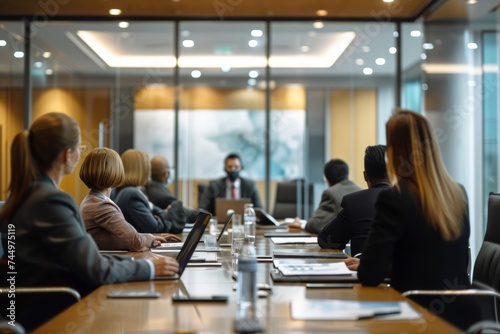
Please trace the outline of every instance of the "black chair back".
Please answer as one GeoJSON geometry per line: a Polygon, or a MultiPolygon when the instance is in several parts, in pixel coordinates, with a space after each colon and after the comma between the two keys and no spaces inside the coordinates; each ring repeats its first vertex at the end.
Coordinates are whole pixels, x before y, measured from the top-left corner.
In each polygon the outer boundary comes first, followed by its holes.
{"type": "Polygon", "coordinates": [[[302,179],[297,181],[290,181],[278,182],[274,207],[273,214],[272,216],[277,219],[292,218],[297,216],[307,219],[306,215],[311,215],[313,211],[313,184],[308,185],[308,191],[307,195],[308,199],[306,202],[306,196],[304,182],[302,179]]]}
{"type": "Polygon", "coordinates": [[[486,231],[483,242],[474,265],[473,278],[473,282],[474,286],[484,288],[492,288],[499,292],[500,292],[500,194],[491,192],[489,195],[487,224],[486,231]]]}

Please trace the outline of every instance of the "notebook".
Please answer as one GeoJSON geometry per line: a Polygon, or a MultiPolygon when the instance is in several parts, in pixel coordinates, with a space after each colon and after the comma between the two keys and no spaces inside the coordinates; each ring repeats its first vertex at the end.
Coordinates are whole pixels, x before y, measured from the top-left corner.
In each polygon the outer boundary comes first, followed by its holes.
{"type": "Polygon", "coordinates": [[[232,199],[216,198],[215,205],[215,214],[219,222],[226,220],[228,210],[233,210],[235,214],[243,215],[244,211],[244,205],[248,203],[252,203],[250,198],[232,199]]]}
{"type": "Polygon", "coordinates": [[[171,276],[159,277],[155,277],[155,280],[176,280],[180,278],[185,269],[197,246],[210,220],[211,216],[209,213],[199,212],[193,227],[191,231],[188,235],[181,249],[176,258],[176,259],[179,264],[179,271],[177,275],[171,276]]]}

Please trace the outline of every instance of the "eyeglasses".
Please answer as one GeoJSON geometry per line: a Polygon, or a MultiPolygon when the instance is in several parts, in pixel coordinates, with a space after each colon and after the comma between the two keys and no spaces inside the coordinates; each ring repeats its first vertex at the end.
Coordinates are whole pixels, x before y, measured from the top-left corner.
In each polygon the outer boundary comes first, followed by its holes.
{"type": "Polygon", "coordinates": [[[86,149],[86,145],[78,145],[77,148],[80,153],[83,153],[86,149]]]}

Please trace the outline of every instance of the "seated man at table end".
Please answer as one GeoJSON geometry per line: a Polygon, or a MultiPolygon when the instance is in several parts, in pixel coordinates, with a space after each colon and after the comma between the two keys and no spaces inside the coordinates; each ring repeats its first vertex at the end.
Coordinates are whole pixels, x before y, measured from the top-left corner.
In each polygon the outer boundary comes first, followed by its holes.
{"type": "Polygon", "coordinates": [[[228,177],[225,177],[210,181],[210,183],[201,196],[199,206],[200,208],[209,212],[215,215],[215,198],[224,198],[231,199],[250,198],[254,206],[261,208],[262,206],[257,188],[253,180],[240,177],[240,173],[243,169],[243,165],[240,156],[235,153],[231,153],[224,159],[224,169],[228,177]]]}
{"type": "Polygon", "coordinates": [[[375,213],[375,204],[379,194],[381,191],[390,187],[390,183],[388,179],[385,158],[385,152],[386,150],[384,145],[376,145],[374,146],[368,146],[365,151],[363,176],[369,188],[351,193],[344,196],[341,203],[341,210],[336,217],[327,225],[323,229],[318,236],[318,244],[323,248],[344,249],[348,241],[351,240],[351,255],[361,253],[365,241],[368,235],[375,213]]]}

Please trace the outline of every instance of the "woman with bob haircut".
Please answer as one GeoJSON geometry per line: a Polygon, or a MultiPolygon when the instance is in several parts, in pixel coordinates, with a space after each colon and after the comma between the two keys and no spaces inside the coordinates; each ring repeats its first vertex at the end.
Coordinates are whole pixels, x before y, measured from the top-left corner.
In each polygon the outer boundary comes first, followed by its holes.
{"type": "MultiPolygon", "coordinates": [[[[118,282],[148,280],[156,276],[171,276],[178,272],[178,264],[173,258],[163,257],[152,260],[135,260],[131,258],[100,254],[95,242],[84,228],[77,208],[73,199],[66,193],[57,189],[64,176],[72,173],[80,157],[80,153],[83,148],[80,144],[80,129],[75,120],[64,113],[46,113],[34,121],[28,130],[18,133],[13,140],[11,156],[11,177],[8,197],[4,206],[0,211],[0,219],[3,238],[15,231],[16,286],[65,286],[74,288],[84,296],[101,285],[118,282]]],[[[7,240],[3,240],[4,253],[8,255],[7,240]]]]}
{"type": "Polygon", "coordinates": [[[94,239],[100,249],[113,250],[141,251],[158,246],[163,242],[172,241],[181,241],[180,237],[170,234],[159,236],[138,233],[135,228],[126,221],[120,209],[109,197],[111,189],[121,185],[124,179],[124,172],[122,162],[117,152],[108,148],[94,148],[85,158],[80,171],[80,178],[90,190],[89,194],[85,197],[80,206],[80,212],[87,231],[94,239]]]}
{"type": "Polygon", "coordinates": [[[430,290],[453,289],[467,289],[470,284],[467,272],[468,260],[468,243],[470,232],[467,197],[464,189],[451,178],[444,165],[433,130],[425,117],[414,112],[402,110],[394,114],[386,124],[387,154],[388,172],[394,187],[380,193],[376,206],[376,215],[359,261],[352,258],[345,261],[350,269],[358,269],[358,278],[363,285],[376,286],[388,276],[391,280],[391,286],[401,292],[416,289],[430,290]]]}
{"type": "Polygon", "coordinates": [[[120,208],[127,222],[134,226],[138,232],[145,233],[181,233],[185,225],[186,220],[184,210],[181,201],[173,201],[167,210],[163,210],[150,203],[147,197],[141,190],[143,186],[147,185],[151,167],[148,156],[145,152],[133,149],[128,149],[121,156],[125,174],[123,184],[112,193],[111,198],[120,208]]]}

